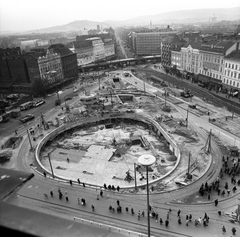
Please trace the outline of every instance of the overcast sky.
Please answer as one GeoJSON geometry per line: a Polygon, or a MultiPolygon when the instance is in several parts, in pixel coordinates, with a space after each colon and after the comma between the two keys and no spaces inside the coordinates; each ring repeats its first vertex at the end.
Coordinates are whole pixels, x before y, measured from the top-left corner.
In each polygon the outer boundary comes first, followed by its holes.
{"type": "Polygon", "coordinates": [[[75,20],[91,20],[95,21],[114,20],[124,20],[138,16],[156,14],[169,11],[184,10],[206,8],[227,8],[240,6],[240,0],[201,0],[197,1],[191,0],[165,0],[167,1],[159,0],[0,0],[0,31],[20,31],[38,29],[59,25],[66,24],[75,20]]]}

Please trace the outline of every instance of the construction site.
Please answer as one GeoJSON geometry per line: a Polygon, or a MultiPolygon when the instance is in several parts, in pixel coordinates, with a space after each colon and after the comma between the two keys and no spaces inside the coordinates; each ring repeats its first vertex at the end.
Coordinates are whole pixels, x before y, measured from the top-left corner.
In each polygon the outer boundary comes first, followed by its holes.
{"type": "Polygon", "coordinates": [[[79,93],[80,101],[68,108],[53,121],[48,121],[49,125],[57,127],[54,134],[49,136],[39,147],[39,159],[41,163],[49,173],[53,172],[54,176],[64,179],[76,181],[80,179],[84,183],[95,186],[102,186],[104,183],[125,188],[127,192],[137,186],[140,187],[146,185],[146,170],[138,162],[138,158],[145,153],[155,156],[157,161],[149,169],[149,181],[157,191],[175,189],[182,185],[186,185],[196,180],[204,174],[211,161],[211,154],[205,151],[206,140],[189,126],[187,127],[185,117],[180,114],[174,106],[168,103],[162,98],[138,89],[135,85],[123,79],[131,75],[123,76],[117,73],[101,84],[101,88],[93,93],[88,91],[79,93]]]}

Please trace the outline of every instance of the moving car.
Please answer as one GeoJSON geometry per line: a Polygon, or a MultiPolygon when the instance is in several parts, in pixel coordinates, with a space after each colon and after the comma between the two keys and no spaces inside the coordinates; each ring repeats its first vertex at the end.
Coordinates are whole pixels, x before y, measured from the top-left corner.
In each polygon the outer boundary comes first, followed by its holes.
{"type": "Polygon", "coordinates": [[[33,106],[36,107],[37,107],[45,103],[46,102],[42,99],[41,99],[37,101],[35,101],[33,102],[33,106]]]}
{"type": "Polygon", "coordinates": [[[25,123],[34,119],[35,117],[35,116],[31,114],[27,114],[27,115],[23,117],[20,119],[19,120],[23,123],[25,123]]]}

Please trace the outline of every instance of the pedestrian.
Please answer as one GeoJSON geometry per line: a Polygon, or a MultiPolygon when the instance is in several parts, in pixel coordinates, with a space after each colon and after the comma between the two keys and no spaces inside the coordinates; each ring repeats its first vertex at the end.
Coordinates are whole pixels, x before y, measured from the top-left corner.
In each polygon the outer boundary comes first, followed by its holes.
{"type": "Polygon", "coordinates": [[[190,219],[186,219],[186,226],[188,226],[189,220],[190,219]]]}
{"type": "Polygon", "coordinates": [[[66,200],[68,203],[68,197],[66,195],[66,200]]]}
{"type": "Polygon", "coordinates": [[[68,157],[67,160],[68,164],[70,161],[68,157]]]}
{"type": "Polygon", "coordinates": [[[91,206],[93,212],[95,209],[94,205],[91,206]]]}
{"type": "Polygon", "coordinates": [[[43,175],[44,173],[44,177],[46,177],[46,172],[44,170],[43,175]]]}
{"type": "Polygon", "coordinates": [[[158,214],[157,212],[155,216],[156,222],[158,222],[158,214]]]}
{"type": "Polygon", "coordinates": [[[169,220],[167,218],[165,221],[165,225],[167,228],[169,224],[169,220]]]}
{"type": "Polygon", "coordinates": [[[141,215],[139,210],[138,214],[137,218],[138,218],[139,221],[140,219],[140,217],[141,215]]]}
{"type": "Polygon", "coordinates": [[[218,199],[214,199],[216,200],[214,202],[216,207],[218,204],[218,199]]]}
{"type": "Polygon", "coordinates": [[[82,185],[83,183],[83,187],[85,187],[85,183],[83,181],[82,185]]]}
{"type": "Polygon", "coordinates": [[[97,194],[97,200],[99,200],[99,194],[97,194]]]}
{"type": "Polygon", "coordinates": [[[236,228],[234,227],[232,227],[232,231],[231,229],[233,235],[237,234],[236,233],[236,228]]]}
{"type": "Polygon", "coordinates": [[[104,182],[104,189],[107,189],[107,186],[104,182]]]}
{"type": "Polygon", "coordinates": [[[116,188],[119,193],[120,188],[118,185],[117,188],[116,188]]]}
{"type": "Polygon", "coordinates": [[[120,201],[118,200],[116,201],[118,206],[120,205],[120,201]]]}
{"type": "Polygon", "coordinates": [[[193,221],[192,220],[192,214],[190,214],[189,217],[189,222],[193,221]]]}
{"type": "Polygon", "coordinates": [[[103,192],[104,191],[100,190],[100,196],[103,197],[103,192]]]}
{"type": "Polygon", "coordinates": [[[163,223],[163,221],[161,217],[159,220],[160,225],[164,224],[163,223]]]}
{"type": "Polygon", "coordinates": [[[169,211],[167,214],[167,219],[169,219],[169,211]]]}
{"type": "Polygon", "coordinates": [[[52,198],[53,196],[53,191],[50,191],[50,194],[52,198]]]}
{"type": "Polygon", "coordinates": [[[77,179],[79,186],[80,184],[80,179],[79,178],[77,179]]]}
{"type": "Polygon", "coordinates": [[[144,217],[145,216],[145,212],[143,210],[141,216],[144,217]]]}
{"type": "Polygon", "coordinates": [[[131,214],[134,215],[134,210],[135,209],[131,208],[131,214]]]}
{"type": "Polygon", "coordinates": [[[172,208],[169,208],[169,212],[170,214],[172,210],[170,209],[172,208]]]}
{"type": "Polygon", "coordinates": [[[223,235],[225,232],[226,234],[226,229],[224,225],[222,228],[223,235]]]}
{"type": "Polygon", "coordinates": [[[178,224],[181,225],[182,224],[180,215],[178,218],[178,224]]]}
{"type": "Polygon", "coordinates": [[[179,217],[181,212],[180,208],[177,213],[178,218],[179,217]]]}
{"type": "Polygon", "coordinates": [[[128,212],[128,207],[125,208],[126,212],[128,212]]]}
{"type": "Polygon", "coordinates": [[[72,180],[69,181],[70,185],[72,185],[72,180]]]}
{"type": "Polygon", "coordinates": [[[221,216],[221,211],[218,211],[218,215],[221,216]]]}

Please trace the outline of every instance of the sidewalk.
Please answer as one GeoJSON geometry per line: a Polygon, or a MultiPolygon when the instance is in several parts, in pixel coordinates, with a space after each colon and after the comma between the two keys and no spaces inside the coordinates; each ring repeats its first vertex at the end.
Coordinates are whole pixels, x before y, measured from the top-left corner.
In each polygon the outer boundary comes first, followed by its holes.
{"type": "MultiPolygon", "coordinates": [[[[220,92],[217,93],[217,92],[213,90],[209,91],[207,90],[209,89],[203,88],[203,90],[208,91],[210,93],[214,96],[230,104],[233,102],[234,102],[234,106],[239,106],[240,108],[240,99],[239,99],[236,97],[232,97],[226,98],[226,94],[224,94],[220,92]]],[[[196,84],[198,83],[194,83],[190,81],[192,80],[182,79],[181,79],[173,75],[167,74],[166,73],[164,69],[162,68],[155,68],[152,66],[151,65],[151,69],[155,71],[160,72],[164,74],[174,78],[178,80],[183,80],[185,82],[195,86],[198,88],[201,88],[196,84]]]]}

